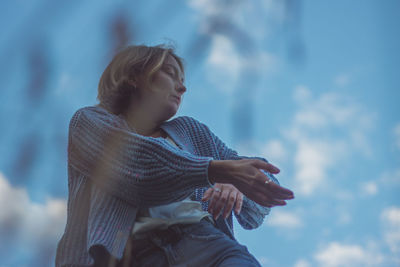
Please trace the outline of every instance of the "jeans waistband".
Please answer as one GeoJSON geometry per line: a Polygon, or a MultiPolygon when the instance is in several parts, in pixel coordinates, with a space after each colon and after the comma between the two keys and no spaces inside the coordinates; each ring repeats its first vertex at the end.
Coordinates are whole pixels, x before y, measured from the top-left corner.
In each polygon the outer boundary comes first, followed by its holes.
{"type": "Polygon", "coordinates": [[[166,229],[155,229],[143,234],[140,238],[132,238],[133,244],[144,244],[148,245],[150,243],[174,243],[181,239],[185,229],[193,227],[196,227],[196,225],[206,223],[210,223],[215,226],[213,219],[207,216],[203,218],[198,223],[186,224],[178,224],[172,225],[166,229]]]}

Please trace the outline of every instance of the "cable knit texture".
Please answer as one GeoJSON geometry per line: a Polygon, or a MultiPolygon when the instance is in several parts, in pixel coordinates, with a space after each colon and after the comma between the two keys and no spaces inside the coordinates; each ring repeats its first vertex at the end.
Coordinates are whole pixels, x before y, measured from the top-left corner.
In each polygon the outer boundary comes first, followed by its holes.
{"type": "MultiPolygon", "coordinates": [[[[239,156],[236,152],[228,147],[202,123],[190,117],[184,116],[163,123],[161,127],[174,141],[179,148],[172,145],[165,139],[142,136],[132,132],[123,118],[112,114],[99,106],[80,108],[72,117],[69,128],[68,155],[68,183],[69,191],[67,224],[57,249],[56,266],[89,266],[94,263],[92,256],[97,248],[105,249],[114,257],[121,258],[136,217],[138,207],[150,207],[179,201],[189,196],[194,200],[200,201],[205,191],[210,185],[208,178],[208,168],[210,160],[237,160],[250,157],[239,156]]],[[[245,197],[241,213],[237,217],[238,222],[246,229],[253,229],[261,225],[265,216],[269,213],[269,208],[263,207],[245,197]]],[[[217,227],[233,238],[232,214],[227,220],[220,218],[217,222],[217,227]]],[[[274,182],[279,183],[272,174],[266,173],[274,182]]],[[[207,211],[208,202],[202,202],[202,208],[207,211]]]]}

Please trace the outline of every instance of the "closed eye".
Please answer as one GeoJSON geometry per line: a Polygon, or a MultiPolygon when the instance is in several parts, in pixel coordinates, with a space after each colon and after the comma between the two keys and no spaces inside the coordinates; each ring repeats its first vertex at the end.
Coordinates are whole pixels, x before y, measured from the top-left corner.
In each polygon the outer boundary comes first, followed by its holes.
{"type": "MultiPolygon", "coordinates": [[[[175,66],[173,66],[170,64],[166,64],[163,69],[165,73],[166,73],[173,78],[178,81],[179,81],[179,78],[178,71],[175,66]]],[[[183,77],[182,80],[180,82],[184,83],[183,77]]]]}
{"type": "Polygon", "coordinates": [[[176,78],[176,75],[174,71],[170,68],[165,68],[167,69],[164,69],[165,74],[166,73],[173,78],[176,78]]]}

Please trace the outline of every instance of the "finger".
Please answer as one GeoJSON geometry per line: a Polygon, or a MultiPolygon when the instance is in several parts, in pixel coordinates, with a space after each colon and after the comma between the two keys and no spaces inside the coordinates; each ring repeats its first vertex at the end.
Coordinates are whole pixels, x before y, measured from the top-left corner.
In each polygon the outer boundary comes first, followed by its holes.
{"type": "Polygon", "coordinates": [[[283,199],[290,199],[294,198],[294,195],[292,191],[277,184],[269,178],[266,174],[261,171],[260,171],[258,176],[257,174],[256,179],[259,184],[260,183],[264,184],[264,186],[263,186],[260,184],[260,186],[265,188],[266,187],[270,189],[268,190],[279,195],[282,196],[283,199]]]}
{"type": "Polygon", "coordinates": [[[269,207],[265,201],[265,196],[263,193],[257,192],[254,190],[248,190],[248,188],[244,187],[243,187],[241,191],[248,198],[253,201],[262,206],[269,207]]]}
{"type": "Polygon", "coordinates": [[[272,182],[268,182],[270,183],[265,184],[265,188],[266,187],[273,193],[275,197],[278,197],[282,199],[293,199],[294,197],[294,193],[290,190],[272,182]]]}
{"type": "Polygon", "coordinates": [[[213,214],[214,210],[215,210],[215,206],[219,199],[221,193],[214,190],[213,190],[211,194],[211,196],[210,201],[208,207],[208,211],[211,213],[209,214],[213,214]]]}
{"type": "Polygon", "coordinates": [[[261,205],[272,208],[272,207],[277,206],[282,206],[286,204],[287,203],[283,203],[282,200],[276,200],[267,195],[263,194],[258,194],[258,197],[262,203],[261,205]]]}
{"type": "Polygon", "coordinates": [[[239,192],[236,197],[235,210],[236,215],[239,215],[240,214],[243,202],[243,194],[239,192]]]}
{"type": "Polygon", "coordinates": [[[213,215],[215,220],[217,220],[220,215],[222,210],[225,206],[228,199],[229,191],[227,190],[222,190],[222,191],[213,211],[213,215]]]}
{"type": "Polygon", "coordinates": [[[229,195],[224,209],[223,216],[225,219],[228,218],[231,213],[236,201],[237,201],[237,192],[235,191],[231,191],[229,195]]]}
{"type": "Polygon", "coordinates": [[[213,190],[214,189],[210,188],[208,189],[207,189],[205,193],[203,195],[202,201],[204,201],[204,202],[209,200],[211,197],[213,190]]]}
{"type": "Polygon", "coordinates": [[[284,194],[281,194],[271,191],[270,188],[269,189],[267,185],[263,187],[265,188],[259,190],[259,192],[263,192],[262,193],[265,197],[269,199],[270,203],[274,204],[275,205],[286,205],[285,199],[286,200],[294,199],[293,198],[293,196],[289,196],[284,194]]]}
{"type": "Polygon", "coordinates": [[[277,199],[270,199],[270,203],[274,205],[275,206],[283,206],[287,204],[286,201],[277,199]]]}
{"type": "Polygon", "coordinates": [[[271,173],[276,174],[280,172],[279,168],[269,163],[265,162],[261,160],[255,160],[253,165],[258,168],[261,169],[265,170],[271,173]]]}
{"type": "Polygon", "coordinates": [[[265,188],[264,193],[269,196],[269,197],[273,199],[284,200],[290,200],[294,198],[294,196],[292,195],[280,194],[282,193],[272,191],[268,188],[265,188]]]}
{"type": "Polygon", "coordinates": [[[267,183],[274,183],[273,181],[264,170],[258,170],[258,172],[256,174],[255,178],[258,182],[267,183]]]}
{"type": "Polygon", "coordinates": [[[263,194],[265,201],[266,201],[272,205],[275,206],[280,205],[278,206],[286,205],[286,201],[285,203],[284,199],[277,198],[272,194],[269,192],[263,192],[263,194]]]}
{"type": "Polygon", "coordinates": [[[267,184],[263,183],[258,180],[256,182],[251,185],[249,185],[245,182],[241,183],[237,183],[236,187],[245,195],[250,199],[263,206],[268,207],[272,207],[276,205],[281,205],[285,203],[281,202],[279,202],[285,199],[289,199],[293,197],[294,196],[289,196],[281,197],[279,200],[279,194],[274,193],[276,192],[271,191],[271,186],[275,185],[272,183],[267,184]],[[278,202],[275,202],[275,203],[271,200],[274,200],[278,202]]]}

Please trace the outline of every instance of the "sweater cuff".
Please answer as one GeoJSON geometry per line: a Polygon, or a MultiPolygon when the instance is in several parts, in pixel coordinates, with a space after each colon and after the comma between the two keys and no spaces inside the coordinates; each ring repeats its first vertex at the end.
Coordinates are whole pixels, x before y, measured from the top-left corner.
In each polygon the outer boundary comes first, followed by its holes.
{"type": "Polygon", "coordinates": [[[203,186],[213,187],[213,185],[209,179],[208,174],[209,166],[211,161],[214,160],[212,157],[201,157],[201,159],[200,160],[197,156],[196,162],[197,161],[194,165],[193,163],[191,170],[190,168],[191,175],[189,176],[200,178],[198,179],[195,178],[196,182],[195,181],[196,187],[205,187],[203,186]]]}

